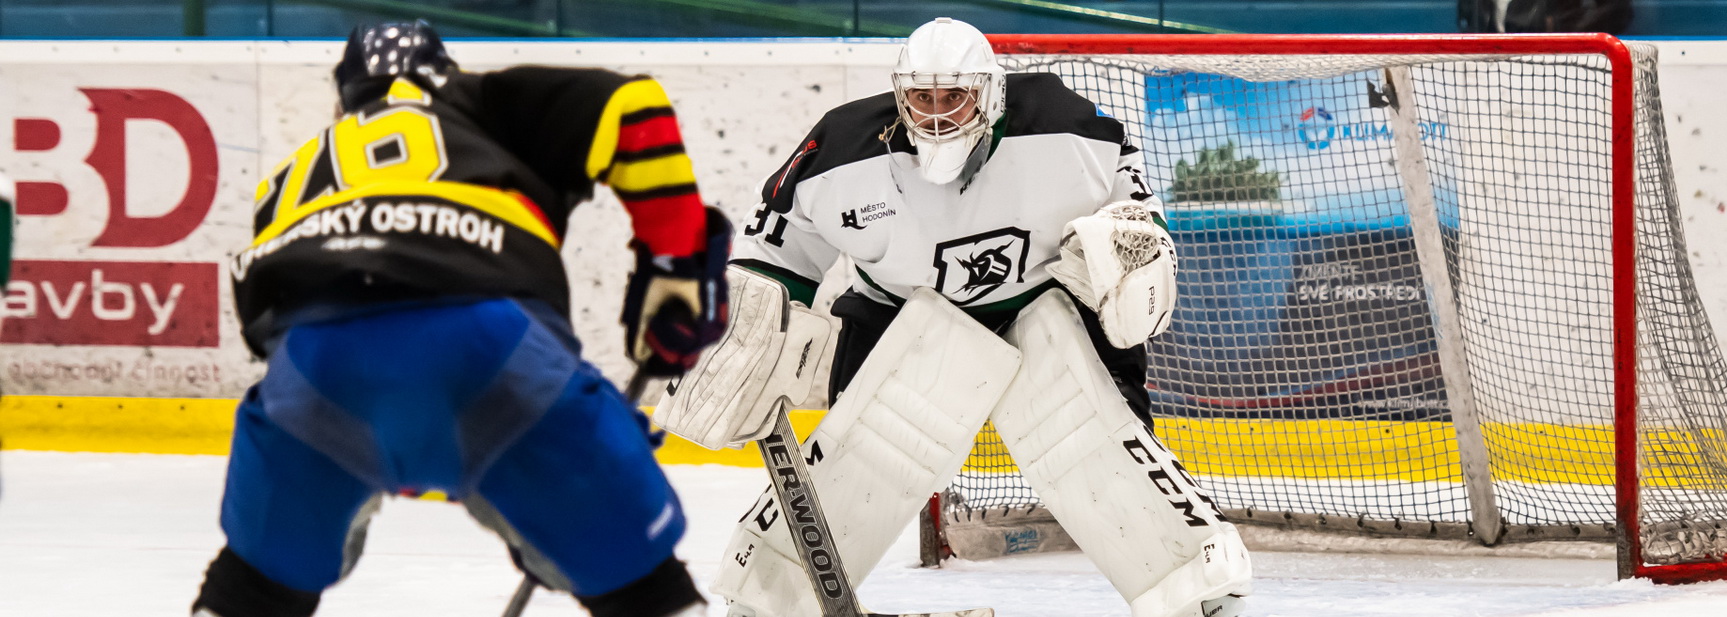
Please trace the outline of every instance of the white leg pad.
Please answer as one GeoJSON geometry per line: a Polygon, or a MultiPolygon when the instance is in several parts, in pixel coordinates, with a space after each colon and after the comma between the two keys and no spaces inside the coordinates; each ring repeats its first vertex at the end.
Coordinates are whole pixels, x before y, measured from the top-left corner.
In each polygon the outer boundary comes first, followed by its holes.
{"type": "MultiPolygon", "coordinates": [[[[832,530],[838,552],[851,583],[859,584],[931,494],[944,488],[968,456],[977,432],[1019,368],[1020,352],[931,291],[920,289],[901,311],[812,436],[802,444],[818,497],[832,530]]],[[[820,614],[815,594],[803,570],[771,487],[739,523],[711,591],[761,617],[804,617],[820,614]]]]}
{"type": "Polygon", "coordinates": [[[1200,602],[1244,588],[1252,576],[1248,555],[1233,525],[1221,520],[1211,501],[1167,450],[1132,413],[1093,349],[1075,307],[1064,294],[1052,290],[1025,308],[1006,336],[1024,355],[1020,372],[990,417],[1026,480],[1063,527],[1131,605],[1135,617],[1187,617],[1198,614],[1200,602]]]}

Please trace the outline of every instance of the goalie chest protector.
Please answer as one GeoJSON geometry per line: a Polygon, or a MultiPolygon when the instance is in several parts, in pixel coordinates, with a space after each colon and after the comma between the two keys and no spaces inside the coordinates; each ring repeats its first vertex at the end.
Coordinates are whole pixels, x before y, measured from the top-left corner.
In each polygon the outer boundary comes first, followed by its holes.
{"type": "Polygon", "coordinates": [[[1009,74],[1005,114],[983,144],[987,158],[975,174],[943,185],[929,184],[916,170],[915,148],[904,134],[891,92],[863,99],[833,109],[813,128],[801,147],[762,188],[762,206],[736,243],[734,259],[746,265],[815,282],[839,253],[853,257],[859,274],[853,288],[878,302],[900,304],[916,287],[930,287],[967,311],[1022,307],[1053,281],[1044,268],[1057,259],[1063,225],[1114,200],[1145,198],[1139,150],[1128,143],[1123,126],[1049,73],[1009,74]]]}

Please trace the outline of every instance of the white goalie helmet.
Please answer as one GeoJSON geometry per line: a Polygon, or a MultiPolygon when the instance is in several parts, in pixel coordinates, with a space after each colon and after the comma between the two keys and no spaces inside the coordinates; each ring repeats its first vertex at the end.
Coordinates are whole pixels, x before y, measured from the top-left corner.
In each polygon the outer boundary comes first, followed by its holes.
{"type": "Polygon", "coordinates": [[[907,39],[893,73],[893,85],[899,115],[917,149],[920,175],[932,183],[945,184],[958,178],[979,144],[1003,114],[1005,107],[1005,72],[996,62],[990,43],[978,29],[964,22],[944,17],[920,26],[907,39]]]}

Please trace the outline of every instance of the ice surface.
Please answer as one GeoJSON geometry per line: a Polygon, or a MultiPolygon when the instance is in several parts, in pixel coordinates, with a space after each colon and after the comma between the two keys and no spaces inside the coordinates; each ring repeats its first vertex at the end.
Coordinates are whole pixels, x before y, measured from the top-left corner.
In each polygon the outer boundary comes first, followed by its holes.
{"type": "MultiPolygon", "coordinates": [[[[119,455],[0,451],[4,492],[0,499],[0,617],[185,616],[206,564],[224,541],[216,523],[226,458],[205,456],[119,455]]],[[[1643,581],[1615,581],[1612,560],[1260,551],[1254,554],[1257,576],[1249,614],[1255,617],[1727,617],[1727,583],[1659,587],[1643,581]]],[[[462,508],[440,503],[398,499],[388,501],[373,525],[368,550],[351,578],[325,594],[319,616],[418,617],[498,615],[519,580],[498,540],[468,520],[462,508]]],[[[858,593],[871,610],[896,612],[993,606],[1002,617],[1128,616],[1127,606],[1081,554],[1034,555],[989,562],[955,562],[940,570],[917,569],[916,532],[909,527],[858,593]]],[[[734,521],[766,485],[763,470],[713,466],[668,467],[691,515],[690,532],[678,551],[704,584],[715,571],[734,521]]],[[[526,610],[527,617],[585,614],[569,597],[540,592],[526,610]]]]}

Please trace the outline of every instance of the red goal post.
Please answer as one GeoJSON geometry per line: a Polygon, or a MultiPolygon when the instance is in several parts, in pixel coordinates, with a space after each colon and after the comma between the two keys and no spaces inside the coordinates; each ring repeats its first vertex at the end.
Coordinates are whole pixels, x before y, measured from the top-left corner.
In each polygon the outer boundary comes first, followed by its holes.
{"type": "MultiPolygon", "coordinates": [[[[1186,440],[1165,433],[1181,431],[1187,423],[1234,422],[1310,423],[1317,428],[1342,426],[1353,432],[1365,422],[1375,425],[1441,421],[1462,471],[1446,472],[1342,472],[1349,480],[1362,482],[1357,495],[1344,495],[1344,501],[1372,497],[1369,492],[1386,487],[1387,477],[1418,478],[1405,484],[1425,490],[1439,477],[1439,485],[1459,476],[1466,487],[1467,514],[1449,515],[1433,504],[1391,505],[1390,514],[1340,509],[1323,503],[1304,511],[1306,497],[1256,492],[1251,481],[1303,466],[1298,460],[1269,471],[1250,469],[1252,456],[1244,456],[1245,463],[1194,464],[1207,456],[1197,455],[1188,463],[1206,484],[1207,468],[1246,471],[1220,480],[1213,489],[1221,507],[1238,521],[1283,524],[1316,519],[1320,528],[1337,529],[1339,519],[1355,518],[1352,526],[1371,532],[1396,533],[1413,521],[1436,530],[1452,529],[1483,544],[1566,537],[1551,529],[1584,529],[1596,524],[1617,535],[1621,577],[1645,577],[1661,582],[1684,582],[1727,578],[1721,547],[1727,545],[1727,533],[1721,525],[1727,480],[1727,466],[1706,442],[1723,436],[1723,411],[1697,402],[1724,400],[1720,392],[1695,393],[1701,380],[1688,377],[1699,373],[1722,377],[1720,355],[1696,298],[1671,197],[1672,181],[1654,85],[1652,52],[1636,52],[1620,40],[1605,34],[1529,35],[990,35],[998,56],[1010,70],[1037,70],[1061,73],[1075,89],[1115,111],[1129,110],[1140,117],[1120,116],[1147,155],[1148,175],[1160,178],[1157,168],[1181,168],[1163,176],[1174,227],[1181,212],[1208,226],[1225,217],[1232,221],[1281,221],[1279,229],[1259,228],[1243,233],[1239,228],[1193,227],[1195,235],[1250,237],[1260,244],[1325,245],[1319,254],[1258,254],[1254,259],[1282,263],[1281,275],[1252,271],[1253,276],[1284,282],[1341,271],[1359,277],[1381,277],[1373,285],[1352,287],[1354,296],[1339,303],[1302,305],[1301,310],[1324,312],[1334,322],[1348,322],[1393,310],[1372,300],[1375,290],[1426,283],[1422,299],[1395,307],[1403,322],[1415,321],[1414,334],[1396,333],[1394,342],[1365,344],[1373,353],[1348,352],[1323,360],[1339,381],[1318,388],[1313,377],[1278,377],[1281,390],[1243,386],[1255,376],[1222,369],[1205,373],[1188,394],[1173,386],[1183,368],[1159,374],[1159,359],[1197,352],[1210,362],[1214,353],[1154,339],[1151,352],[1153,368],[1148,384],[1160,398],[1154,408],[1160,435],[1188,461],[1180,446],[1186,440]],[[1595,366],[1601,368],[1599,389],[1611,417],[1600,419],[1612,431],[1602,449],[1611,451],[1613,494],[1607,507],[1613,520],[1596,523],[1584,512],[1575,522],[1556,512],[1591,507],[1562,490],[1551,500],[1538,485],[1566,482],[1537,479],[1522,471],[1503,471],[1500,460],[1517,448],[1507,445],[1510,434],[1527,426],[1563,427],[1555,432],[1593,434],[1584,421],[1570,419],[1562,401],[1509,402],[1509,419],[1478,419],[1474,388],[1482,390],[1482,399],[1494,399],[1493,389],[1519,390],[1566,389],[1564,384],[1525,385],[1515,380],[1551,376],[1551,366],[1595,366]],[[1469,89],[1472,96],[1492,96],[1490,88],[1503,86],[1528,107],[1542,104],[1529,92],[1550,89],[1571,97],[1557,104],[1567,109],[1547,119],[1516,118],[1535,130],[1503,148],[1524,159],[1500,161],[1493,142],[1451,147],[1439,137],[1461,142],[1468,138],[1468,104],[1454,103],[1448,125],[1420,119],[1417,111],[1403,112],[1395,101],[1388,107],[1377,102],[1356,111],[1327,110],[1323,94],[1312,103],[1290,98],[1322,91],[1317,87],[1291,85],[1271,98],[1287,98],[1261,112],[1244,107],[1255,97],[1221,92],[1220,88],[1237,82],[1252,90],[1254,79],[1289,80],[1315,79],[1345,82],[1367,81],[1368,96],[1396,92],[1409,107],[1421,106],[1424,97],[1445,98],[1454,90],[1469,89]],[[1498,269],[1529,270],[1529,264],[1556,260],[1555,254],[1486,257],[1483,265],[1473,264],[1465,253],[1489,245],[1508,244],[1494,238],[1476,241],[1470,231],[1493,223],[1472,220],[1476,201],[1493,202],[1518,224],[1601,231],[1597,255],[1608,254],[1609,269],[1584,284],[1600,294],[1601,304],[1544,302],[1534,309],[1518,305],[1519,298],[1553,292],[1528,273],[1508,283],[1496,278],[1498,269]],[[1590,323],[1572,329],[1582,332],[1547,359],[1511,358],[1553,339],[1553,327],[1519,340],[1517,351],[1481,351],[1472,347],[1478,340],[1490,347],[1497,332],[1473,333],[1474,320],[1506,322],[1498,307],[1478,308],[1493,301],[1470,297],[1472,286],[1484,281],[1513,288],[1510,311],[1521,310],[1532,321],[1545,321],[1548,310],[1564,313],[1611,312],[1596,328],[1590,323]],[[1390,65],[1425,67],[1459,63],[1459,68],[1432,69],[1442,81],[1447,73],[1533,58],[1528,67],[1504,72],[1504,77],[1460,86],[1440,84],[1436,91],[1425,82],[1410,89],[1407,75],[1398,76],[1371,63],[1343,69],[1345,78],[1293,71],[1286,77],[1274,71],[1241,78],[1227,73],[1240,62],[1212,63],[1212,58],[1250,59],[1253,67],[1299,65],[1304,57],[1331,60],[1382,58],[1390,65]],[[1681,544],[1702,544],[1701,553],[1650,564],[1646,554],[1644,491],[1662,491],[1663,499],[1694,500],[1699,504],[1672,506],[1682,513],[1654,521],[1665,526],[1680,526],[1681,544]],[[1192,111],[1172,97],[1195,97],[1192,91],[1157,81],[1171,76],[1223,74],[1220,82],[1206,82],[1213,101],[1236,101],[1217,113],[1235,116],[1206,131],[1188,131],[1162,120],[1192,111]],[[1657,456],[1640,447],[1639,438],[1648,434],[1671,440],[1676,433],[1691,441],[1684,447],[1705,451],[1684,469],[1701,469],[1700,478],[1675,478],[1669,473],[1651,484],[1639,475],[1640,466],[1650,466],[1657,456]],[[1665,415],[1659,422],[1640,423],[1639,376],[1650,370],[1664,370],[1660,394],[1665,415]],[[1393,195],[1391,202],[1359,208],[1363,198],[1325,188],[1322,183],[1294,186],[1300,177],[1330,177],[1337,185],[1386,183],[1376,195],[1393,195]],[[1346,164],[1331,164],[1322,175],[1310,169],[1269,169],[1284,161],[1301,168],[1298,157],[1336,156],[1345,150],[1360,158],[1346,164]],[[1396,181],[1338,177],[1338,169],[1388,167],[1396,161],[1396,181]],[[1503,186],[1495,171],[1551,168],[1555,175],[1520,174],[1540,179],[1525,186],[1503,186]],[[1664,331],[1653,334],[1639,332],[1639,310],[1647,321],[1683,333],[1683,345],[1649,341],[1651,336],[1673,338],[1664,331]],[[1183,184],[1183,168],[1191,181],[1203,174],[1209,156],[1211,163],[1230,163],[1253,171],[1215,172],[1206,181],[1183,184]],[[1439,223],[1420,228],[1416,202],[1425,200],[1439,223]],[[1340,225],[1359,237],[1319,239],[1314,229],[1337,229],[1340,225]],[[1496,506],[1496,500],[1534,503],[1534,515],[1496,506]],[[1415,412],[1344,417],[1345,410],[1366,408],[1415,412]],[[1491,201],[1464,194],[1476,184],[1490,185],[1491,201]],[[1600,202],[1576,199],[1604,183],[1608,189],[1600,202]],[[1649,293],[1650,286],[1680,287],[1673,299],[1649,293]],[[1165,94],[1172,96],[1153,113],[1144,98],[1165,94]],[[1579,69],[1546,58],[1592,58],[1579,69]],[[1298,124],[1276,115],[1307,106],[1298,124]],[[1598,124],[1604,134],[1598,142],[1580,146],[1572,141],[1595,135],[1598,124]],[[1597,351],[1589,350],[1591,335],[1610,340],[1597,351]],[[1336,263],[1363,254],[1375,255],[1373,262],[1336,263]],[[1324,212],[1333,203],[1350,204],[1341,215],[1324,212]],[[1561,420],[1523,414],[1532,406],[1561,420]],[[1191,132],[1226,138],[1202,144],[1191,132]],[[1349,126],[1341,117],[1347,112],[1366,119],[1349,126]],[[1575,119],[1581,112],[1601,117],[1593,124],[1575,119]],[[1459,178],[1442,178],[1447,166],[1461,170],[1459,178]],[[1674,273],[1678,283],[1659,279],[1650,273],[1674,273]],[[1600,93],[1573,93],[1564,88],[1598,88],[1600,93]],[[1592,95],[1597,109],[1576,111],[1592,95]],[[1171,136],[1167,142],[1146,133],[1155,129],[1171,136]],[[1508,385],[1499,385],[1503,373],[1515,374],[1508,385]],[[1098,99],[1125,96],[1117,105],[1098,99]],[[1045,64],[1021,66],[1028,57],[1045,64]],[[1518,84],[1514,80],[1532,77],[1536,83],[1518,84]],[[1666,259],[1651,267],[1644,259],[1666,259]],[[1590,75],[1603,72],[1607,76],[1598,82],[1590,75]],[[1216,189],[1219,176],[1224,184],[1239,183],[1216,189]],[[1579,211],[1583,218],[1561,218],[1579,211]],[[1448,274],[1434,275],[1435,264],[1448,274]],[[1198,157],[1199,164],[1189,165],[1188,157],[1198,157]],[[1368,237],[1378,244],[1364,249],[1368,237]],[[1290,220],[1309,226],[1298,230],[1290,220]],[[1417,188],[1423,178],[1432,186],[1417,188]],[[1189,148],[1178,152],[1159,152],[1174,148],[1189,148]],[[1383,385],[1386,392],[1369,391],[1383,385]]],[[[983,463],[983,442],[948,496],[956,505],[946,504],[946,513],[934,505],[926,518],[963,522],[965,508],[1016,507],[1020,498],[990,501],[1003,494],[1001,476],[1014,474],[1012,463],[983,463]],[[968,475],[988,482],[962,486],[968,475]]],[[[1248,357],[1266,340],[1266,349],[1286,349],[1273,359],[1255,356],[1239,366],[1287,366],[1308,361],[1302,346],[1288,343],[1288,332],[1234,338],[1198,332],[1208,326],[1218,333],[1227,329],[1194,316],[1188,322],[1202,325],[1184,332],[1179,308],[1173,336],[1198,341],[1248,341],[1222,355],[1248,357]]],[[[1235,246],[1198,256],[1182,255],[1184,303],[1201,284],[1191,277],[1222,280],[1226,271],[1206,272],[1206,264],[1240,257],[1235,246]]],[[[1307,332],[1310,346],[1321,347],[1359,333],[1307,332]]],[[[1275,291],[1266,302],[1277,303],[1287,319],[1297,303],[1295,292],[1275,291]]],[[[1589,257],[1567,256],[1556,259],[1568,267],[1584,269],[1589,257]]],[[[1535,239],[1531,244],[1579,242],[1569,236],[1535,239]]],[[[1559,460],[1545,464],[1562,468],[1557,478],[1573,478],[1563,468],[1580,464],[1559,460]]],[[[1483,418],[1495,413],[1496,399],[1481,402],[1483,418]]],[[[1329,477],[1298,469],[1296,476],[1324,481],[1329,477]]],[[[1340,288],[1321,285],[1319,294],[1340,288]]],[[[1542,112],[1517,109],[1506,114],[1542,112]]]]}

